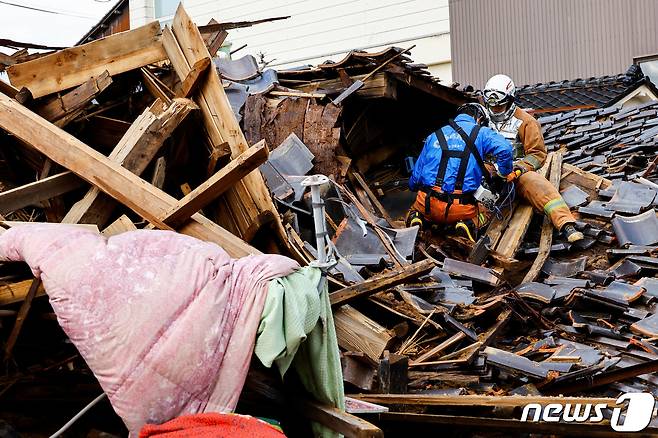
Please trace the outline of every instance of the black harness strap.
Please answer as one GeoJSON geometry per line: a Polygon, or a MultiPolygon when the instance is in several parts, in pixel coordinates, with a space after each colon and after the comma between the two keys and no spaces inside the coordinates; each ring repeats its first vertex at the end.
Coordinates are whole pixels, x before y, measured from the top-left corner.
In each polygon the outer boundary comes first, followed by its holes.
{"type": "MultiPolygon", "coordinates": [[[[469,137],[453,120],[449,120],[449,125],[461,136],[465,143],[464,150],[449,150],[447,141],[441,129],[438,129],[435,134],[442,150],[442,155],[437,172],[437,176],[435,182],[435,186],[442,187],[450,158],[459,158],[460,164],[456,178],[455,186],[455,190],[462,190],[470,155],[474,156],[484,175],[488,178],[489,176],[481,157],[475,145],[475,141],[480,130],[480,126],[476,124],[469,137]]],[[[446,203],[445,217],[448,216],[449,210],[455,199],[459,199],[462,204],[466,199],[470,204],[472,196],[462,198],[461,196],[438,192],[432,189],[424,190],[426,194],[425,205],[425,211],[426,215],[430,216],[430,205],[431,197],[438,198],[446,203]]]]}
{"type": "Polygon", "coordinates": [[[448,148],[447,141],[440,127],[435,133],[436,136],[441,148],[442,152],[441,160],[440,161],[435,182],[435,186],[442,187],[444,180],[445,173],[448,165],[449,159],[456,155],[454,152],[461,152],[459,151],[452,151],[448,148]]]}
{"type": "MultiPolygon", "coordinates": [[[[491,176],[485,167],[484,162],[475,144],[475,142],[480,130],[480,126],[476,125],[469,136],[465,133],[463,129],[452,120],[450,120],[449,123],[452,128],[461,136],[465,143],[466,147],[465,149],[469,149],[470,154],[472,154],[481,170],[481,171],[487,182],[491,184],[491,176]]],[[[463,182],[463,175],[462,177],[462,184],[463,182]]],[[[465,166],[464,171],[465,173],[465,166]]],[[[461,166],[460,169],[461,172],[461,166]]]]}

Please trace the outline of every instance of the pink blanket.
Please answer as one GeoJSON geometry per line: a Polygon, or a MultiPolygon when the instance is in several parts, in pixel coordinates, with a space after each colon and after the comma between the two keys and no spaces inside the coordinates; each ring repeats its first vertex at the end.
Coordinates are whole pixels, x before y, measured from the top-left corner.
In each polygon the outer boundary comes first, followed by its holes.
{"type": "Polygon", "coordinates": [[[180,415],[204,412],[226,412],[234,409],[246,377],[269,280],[290,274],[298,267],[297,263],[285,257],[274,255],[251,256],[233,260],[217,245],[168,231],[137,231],[121,234],[108,239],[94,232],[60,224],[30,224],[16,227],[0,235],[0,261],[25,261],[42,281],[61,325],[98,379],[116,411],[123,419],[131,433],[137,433],[146,422],[158,424],[180,415]]]}

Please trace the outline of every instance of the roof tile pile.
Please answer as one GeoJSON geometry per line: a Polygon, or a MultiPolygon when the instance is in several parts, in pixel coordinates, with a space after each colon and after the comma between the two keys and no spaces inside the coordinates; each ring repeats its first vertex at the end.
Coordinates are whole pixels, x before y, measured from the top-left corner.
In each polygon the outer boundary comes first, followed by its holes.
{"type": "Polygon", "coordinates": [[[627,108],[616,106],[605,108],[585,110],[579,109],[563,113],[539,117],[548,151],[564,147],[567,151],[564,156],[564,161],[575,165],[590,172],[610,178],[632,175],[642,171],[648,160],[654,155],[658,141],[658,102],[651,102],[627,108]]]}
{"type": "Polygon", "coordinates": [[[538,112],[546,112],[563,111],[576,108],[601,108],[609,106],[619,101],[630,92],[643,85],[647,85],[655,89],[653,85],[637,65],[633,65],[626,73],[622,74],[582,79],[567,80],[556,82],[541,83],[523,86],[518,89],[516,99],[518,104],[524,108],[532,109],[538,112]]]}

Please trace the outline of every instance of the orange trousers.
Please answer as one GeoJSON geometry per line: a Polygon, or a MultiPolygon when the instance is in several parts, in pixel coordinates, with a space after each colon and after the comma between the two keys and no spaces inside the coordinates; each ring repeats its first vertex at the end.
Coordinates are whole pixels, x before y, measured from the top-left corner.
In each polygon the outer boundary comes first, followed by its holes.
{"type": "Polygon", "coordinates": [[[534,171],[528,171],[520,176],[516,181],[516,192],[517,196],[525,200],[537,210],[542,211],[548,216],[555,227],[559,230],[567,223],[572,223],[576,221],[569,208],[556,188],[544,177],[534,171]]]}
{"type": "MultiPolygon", "coordinates": [[[[420,212],[427,221],[438,224],[452,225],[460,221],[472,220],[475,227],[479,229],[487,223],[488,219],[488,211],[482,205],[460,204],[459,200],[454,200],[448,211],[448,215],[446,216],[447,203],[434,197],[430,198],[430,214],[426,214],[425,208],[426,194],[422,191],[418,191],[416,200],[411,210],[420,212]]],[[[433,188],[438,191],[437,187],[433,188]]]]}

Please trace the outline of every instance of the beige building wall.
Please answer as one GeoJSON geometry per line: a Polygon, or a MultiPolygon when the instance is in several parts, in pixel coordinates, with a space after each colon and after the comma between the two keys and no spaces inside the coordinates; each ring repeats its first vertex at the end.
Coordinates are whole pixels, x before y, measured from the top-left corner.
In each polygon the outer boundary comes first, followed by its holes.
{"type": "MultiPolygon", "coordinates": [[[[339,60],[352,49],[374,51],[393,45],[405,48],[417,44],[411,54],[415,62],[427,64],[430,70],[446,84],[451,83],[449,5],[448,0],[338,0],[331,2],[324,0],[184,0],[184,5],[197,24],[205,24],[212,18],[222,22],[251,20],[290,15],[290,19],[230,31],[229,38],[232,50],[248,43],[247,48],[237,54],[250,53],[275,68],[282,68],[323,62],[328,59],[339,60]]],[[[164,23],[172,19],[171,14],[158,17],[157,10],[174,10],[177,0],[130,0],[131,27],[136,27],[157,18],[164,23]]]]}
{"type": "Polygon", "coordinates": [[[658,1],[654,0],[450,0],[450,11],[453,79],[463,84],[471,84],[477,88],[483,87],[488,77],[497,73],[507,73],[519,85],[624,73],[633,62],[634,57],[658,53],[658,1]]]}

